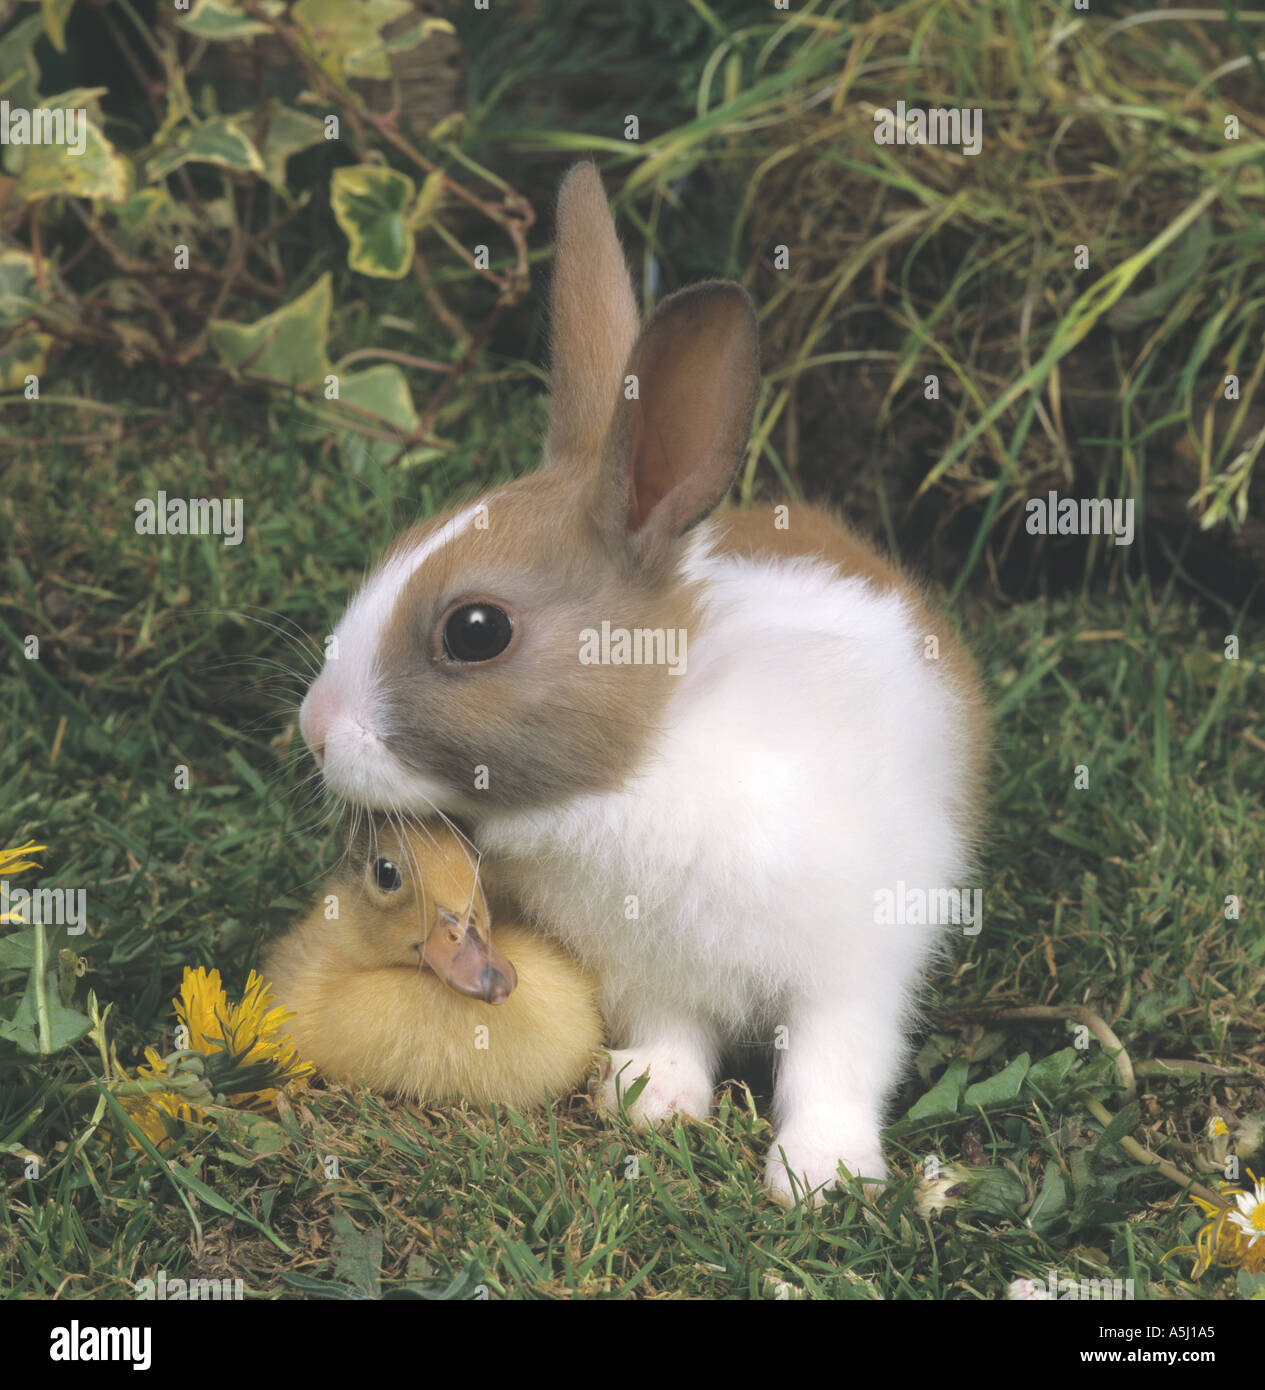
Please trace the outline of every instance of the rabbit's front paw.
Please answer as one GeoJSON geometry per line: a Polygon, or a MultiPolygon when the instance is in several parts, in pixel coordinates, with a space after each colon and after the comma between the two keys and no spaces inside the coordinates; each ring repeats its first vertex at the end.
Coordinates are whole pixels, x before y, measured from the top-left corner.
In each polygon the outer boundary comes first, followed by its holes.
{"type": "MultiPolygon", "coordinates": [[[[877,1142],[850,1144],[798,1139],[789,1134],[782,1134],[775,1140],[766,1171],[765,1181],[771,1196],[783,1206],[791,1206],[798,1200],[821,1205],[825,1191],[835,1186],[839,1179],[838,1168],[841,1162],[850,1174],[868,1179],[886,1179],[887,1169],[877,1142]],[[796,1190],[792,1188],[787,1165],[795,1177],[796,1190]]],[[[873,1197],[881,1189],[868,1182],[864,1185],[867,1195],[873,1197]]]]}
{"type": "Polygon", "coordinates": [[[650,1049],[624,1050],[611,1049],[603,1060],[598,1098],[601,1105],[610,1110],[618,1110],[618,1093],[628,1091],[641,1076],[649,1073],[645,1086],[629,1109],[630,1117],[641,1127],[654,1127],[680,1112],[704,1119],[710,1110],[713,1090],[710,1077],[701,1065],[650,1049]]]}

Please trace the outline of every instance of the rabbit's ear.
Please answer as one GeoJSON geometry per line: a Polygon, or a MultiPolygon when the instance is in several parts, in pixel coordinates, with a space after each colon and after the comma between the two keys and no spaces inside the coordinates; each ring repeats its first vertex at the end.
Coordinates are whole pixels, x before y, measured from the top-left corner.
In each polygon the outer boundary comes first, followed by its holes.
{"type": "Polygon", "coordinates": [[[636,380],[621,392],[606,449],[595,509],[600,524],[612,538],[622,532],[643,562],[666,555],[672,542],[714,509],[729,490],[749,435],[759,377],[757,322],[750,296],[733,281],[707,281],[665,298],[652,316],[632,354],[626,375],[636,380]]]}
{"type": "Polygon", "coordinates": [[[641,326],[630,279],[601,180],[593,163],[577,164],[566,177],[558,194],[555,265],[552,292],[552,362],[548,454],[554,459],[592,466],[610,425],[613,406],[621,390],[625,367],[641,326]]]}

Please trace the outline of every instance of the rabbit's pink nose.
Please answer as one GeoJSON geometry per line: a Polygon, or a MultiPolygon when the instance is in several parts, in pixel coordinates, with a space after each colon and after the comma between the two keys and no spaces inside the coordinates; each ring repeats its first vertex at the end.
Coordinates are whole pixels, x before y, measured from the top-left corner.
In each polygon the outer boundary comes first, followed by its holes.
{"type": "Polygon", "coordinates": [[[331,684],[318,678],[309,690],[302,703],[299,718],[300,730],[305,742],[318,762],[322,762],[325,745],[329,730],[338,712],[338,696],[331,684]]]}

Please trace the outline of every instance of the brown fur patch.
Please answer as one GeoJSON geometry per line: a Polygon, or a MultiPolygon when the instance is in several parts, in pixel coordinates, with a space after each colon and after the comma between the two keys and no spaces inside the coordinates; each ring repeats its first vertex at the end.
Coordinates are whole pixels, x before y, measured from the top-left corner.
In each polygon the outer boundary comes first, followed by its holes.
{"type": "Polygon", "coordinates": [[[639,315],[614,223],[598,173],[592,162],[575,165],[560,187],[557,206],[555,268],[551,295],[552,323],[551,413],[548,451],[552,457],[583,463],[600,449],[620,392],[625,367],[639,332],[639,315]]]}
{"type": "MultiPolygon", "coordinates": [[[[538,805],[619,785],[636,769],[665,708],[674,678],[664,665],[585,665],[580,661],[581,632],[609,622],[613,628],[693,628],[694,596],[663,579],[628,571],[625,555],[611,552],[576,501],[574,478],[562,469],[547,469],[487,496],[488,529],[468,529],[427,557],[404,586],[381,642],[389,703],[388,745],[405,764],[450,786],[469,807],[538,805]],[[496,603],[512,615],[516,639],[503,656],[487,663],[454,664],[443,659],[437,641],[438,624],[451,603],[478,600],[496,603]],[[487,790],[474,789],[477,767],[488,768],[487,790]]],[[[424,540],[446,517],[410,531],[391,553],[424,540]]]]}

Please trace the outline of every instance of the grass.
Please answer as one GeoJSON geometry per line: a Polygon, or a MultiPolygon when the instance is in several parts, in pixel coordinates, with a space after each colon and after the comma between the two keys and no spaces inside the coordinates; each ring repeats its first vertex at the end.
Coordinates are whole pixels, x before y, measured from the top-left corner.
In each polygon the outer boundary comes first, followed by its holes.
{"type": "MultiPolygon", "coordinates": [[[[1259,87],[1250,63],[1212,78],[1238,52],[1233,24],[1165,24],[1123,9],[1082,22],[1054,3],[935,6],[807,5],[789,30],[754,4],[748,22],[696,2],[677,17],[604,8],[588,39],[551,22],[466,37],[471,57],[471,149],[542,199],[570,151],[608,151],[645,283],[674,284],[717,271],[742,276],[762,306],[766,383],[741,493],[757,506],[781,489],[831,495],[908,562],[947,581],[998,713],[982,926],[936,980],[886,1141],[894,1179],[875,1200],[845,1189],[815,1213],[775,1207],[758,1183],[769,1140],[766,1067],[744,1055],[711,1120],[648,1136],[570,1096],[544,1117],[393,1105],[350,1087],[318,1086],[261,1126],[229,1119],[156,1157],[128,1147],[96,1084],[105,1064],[87,1039],[38,1061],[0,1041],[0,1288],[11,1297],[125,1297],[140,1277],[241,1277],[249,1296],[467,1294],[480,1284],[497,1297],[995,1299],[1020,1275],[1133,1278],[1138,1298],[1259,1297],[1260,1282],[1163,1258],[1200,1224],[1182,1183],[1215,1184],[1207,1120],[1265,1111],[1265,939],[1255,922],[1265,891],[1261,622],[1255,576],[1219,567],[1209,545],[1251,555],[1252,525],[1239,528],[1233,488],[1251,483],[1262,295],[1259,87]],[[871,142],[871,107],[900,99],[985,106],[996,126],[989,159],[954,164],[939,150],[893,152],[871,142]],[[1136,546],[1026,536],[1019,502],[1054,486],[1138,498],[1136,546]],[[1170,523],[1200,486],[1222,509],[1208,532],[1170,523]],[[633,90],[650,114],[641,146],[626,146],[616,121],[633,90]],[[935,1163],[974,1174],[926,1215],[935,1163]],[[1231,101],[1245,122],[1240,145],[1213,142],[1214,114],[1231,101]],[[1108,1025],[1131,1059],[1135,1089],[1085,1018],[1108,1025]],[[1210,381],[1240,371],[1245,398],[1218,406],[1210,381]],[[923,409],[921,380],[934,369],[946,383],[942,411],[923,409]],[[1095,248],[1090,280],[1069,270],[1079,241],[1095,248]],[[788,244],[793,273],[777,279],[766,250],[788,244]],[[581,82],[584,118],[565,108],[581,82]],[[1015,1017],[1041,1007],[1078,1017],[1015,1017]]],[[[136,379],[101,360],[72,359],[52,391],[116,404],[135,428],[110,447],[53,446],[1,456],[0,845],[49,842],[39,883],[87,890],[89,933],[68,944],[88,962],[76,996],[112,1005],[105,1035],[129,1071],[147,1046],[172,1047],[170,1003],[184,965],[215,965],[240,986],[265,940],[309,904],[338,851],[293,723],[306,665],[366,566],[397,528],[463,489],[530,469],[542,426],[539,322],[524,305],[437,418],[443,448],[408,470],[318,447],[284,401],[231,393],[195,428],[142,431],[182,386],[136,379]],[[246,499],[246,543],[136,536],[132,504],[158,490],[246,499]]],[[[335,329],[343,347],[384,341],[377,321],[394,312],[389,345],[438,357],[417,293],[340,277],[335,329]]],[[[0,955],[0,1019],[13,1015],[27,974],[0,955]]],[[[26,406],[7,404],[5,428],[27,429],[26,406]]]]}
{"type": "MultiPolygon", "coordinates": [[[[57,1145],[84,1135],[101,1066],[85,1045],[40,1068],[6,1056],[0,1141],[42,1154],[53,1166],[38,1183],[9,1179],[0,1240],[11,1295],[120,1296],[141,1276],[242,1277],[252,1296],[364,1289],[366,1233],[380,1265],[380,1291],[473,1280],[500,1296],[884,1297],[991,1298],[1028,1272],[1097,1277],[1104,1268],[1164,1296],[1210,1297],[1215,1276],[1191,1286],[1185,1261],[1160,1262],[1197,1224],[1177,1185],[1106,1141],[1092,1105],[1127,1112],[1113,1064],[1093,1042],[1072,1074],[946,1122],[901,1121],[888,1138],[896,1178],[875,1204],[841,1193],[820,1213],[783,1212],[762,1195],[759,1160],[771,1139],[760,1073],[725,1090],[714,1121],[647,1137],[571,1098],[548,1117],[480,1116],[460,1106],[415,1110],[337,1086],[286,1108],[261,1155],[250,1132],[204,1132],[168,1156],[166,1173],[132,1150],[89,1142],[77,1162],[57,1165],[57,1145]],[[930,1224],[915,1205],[927,1155],[1011,1172],[997,1205],[965,1203],[930,1224]]],[[[4,493],[19,520],[1,621],[9,650],[0,774],[7,841],[52,840],[43,882],[88,888],[87,988],[115,1006],[108,1034],[124,1061],[170,1038],[168,1002],[184,964],[217,965],[240,984],[264,937],[307,903],[338,844],[305,801],[293,723],[268,687],[303,669],[286,637],[241,612],[320,635],[370,557],[419,496],[408,474],[362,475],[305,460],[282,421],[265,449],[219,439],[215,476],[190,456],[179,473],[191,492],[247,490],[248,543],[230,550],[216,540],[131,542],[132,501],[171,475],[125,450],[85,472],[72,454],[50,458],[37,476],[10,471],[4,493]],[[22,661],[15,645],[28,627],[49,633],[38,663],[22,661]],[[175,765],[191,769],[191,790],[172,790],[175,765]]],[[[1261,1108],[1263,942],[1250,917],[1265,888],[1258,622],[1217,615],[1142,579],[1111,596],[1066,597],[1003,609],[975,600],[965,616],[999,713],[982,934],[961,944],[952,971],[938,979],[922,1048],[893,1110],[900,1118],[962,1059],[970,1082],[988,1080],[1025,1052],[1036,1062],[1074,1043],[1070,1024],[998,1019],[1011,1006],[1083,1004],[1110,1023],[1142,1075],[1128,1130],[1137,1141],[1202,1182],[1195,1154],[1214,1099],[1241,1113],[1261,1108]],[[1149,1075],[1145,1062],[1181,1058],[1227,1071],[1149,1075]],[[1227,892],[1247,905],[1237,927],[1221,916],[1227,892]],[[1229,632],[1243,640],[1238,662],[1223,657],[1229,632]]]]}

